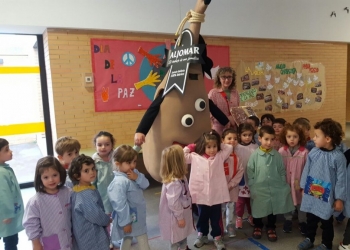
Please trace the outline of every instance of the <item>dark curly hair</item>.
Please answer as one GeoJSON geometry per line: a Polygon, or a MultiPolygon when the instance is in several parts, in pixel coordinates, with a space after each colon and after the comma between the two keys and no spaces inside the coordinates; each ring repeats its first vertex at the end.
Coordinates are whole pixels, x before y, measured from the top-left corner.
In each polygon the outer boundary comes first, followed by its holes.
{"type": "Polygon", "coordinates": [[[66,179],[66,170],[56,158],[52,156],[47,156],[38,160],[35,172],[34,185],[36,192],[39,192],[46,193],[45,188],[41,179],[41,176],[45,170],[51,168],[55,170],[59,173],[60,177],[60,182],[57,186],[58,189],[63,187],[65,183],[66,179]]]}
{"type": "Polygon", "coordinates": [[[300,126],[296,124],[294,124],[286,123],[280,135],[280,139],[279,137],[280,142],[284,145],[289,145],[287,144],[286,135],[288,131],[291,131],[296,132],[299,136],[299,145],[304,147],[307,141],[307,140],[305,136],[304,132],[300,126]]]}
{"type": "Polygon", "coordinates": [[[330,118],[326,118],[321,121],[322,122],[318,122],[314,125],[314,129],[320,129],[324,134],[326,136],[330,137],[333,145],[340,145],[342,140],[343,135],[344,137],[344,132],[340,123],[330,118]]]}
{"type": "Polygon", "coordinates": [[[221,85],[220,78],[224,73],[228,72],[232,74],[232,80],[231,84],[228,88],[230,91],[235,88],[236,84],[236,72],[232,69],[234,68],[228,67],[221,67],[223,68],[219,68],[214,79],[214,86],[215,88],[219,88],[223,87],[221,85]]]}
{"type": "Polygon", "coordinates": [[[210,140],[216,141],[218,150],[219,151],[221,150],[220,143],[221,145],[220,135],[214,130],[209,131],[211,132],[207,132],[203,133],[201,137],[197,139],[195,143],[196,147],[195,148],[195,152],[200,155],[203,155],[205,152],[206,145],[210,140]]]}
{"type": "Polygon", "coordinates": [[[69,167],[68,172],[69,177],[74,185],[80,184],[78,178],[80,178],[82,169],[83,168],[83,164],[90,165],[94,165],[95,167],[95,163],[93,159],[89,156],[87,156],[83,154],[80,155],[73,159],[69,167]]]}

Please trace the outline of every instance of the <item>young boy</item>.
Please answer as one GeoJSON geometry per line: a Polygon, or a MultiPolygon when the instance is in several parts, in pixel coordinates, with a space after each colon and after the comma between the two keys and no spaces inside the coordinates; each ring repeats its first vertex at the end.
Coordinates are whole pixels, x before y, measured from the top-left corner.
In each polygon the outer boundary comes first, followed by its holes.
{"type": "Polygon", "coordinates": [[[332,244],[334,236],[333,220],[333,216],[334,211],[343,211],[343,203],[346,199],[346,159],[344,155],[341,151],[336,149],[336,145],[340,145],[344,133],[339,123],[329,118],[315,124],[314,129],[315,135],[313,139],[315,143],[315,147],[308,155],[307,161],[300,181],[300,186],[303,190],[303,197],[300,210],[307,213],[307,230],[306,239],[299,244],[297,248],[300,250],[305,250],[313,248],[318,223],[321,222],[323,231],[322,236],[322,244],[315,249],[321,250],[332,249],[332,244]]]}
{"type": "Polygon", "coordinates": [[[286,172],[282,157],[273,147],[273,142],[275,137],[275,133],[272,127],[267,125],[260,128],[259,135],[259,141],[261,142],[261,146],[253,152],[249,159],[247,167],[248,183],[251,193],[251,199],[252,213],[254,220],[254,227],[253,238],[260,239],[262,234],[262,229],[264,226],[262,218],[267,216],[268,222],[266,226],[268,240],[273,242],[277,240],[277,235],[275,230],[276,226],[276,215],[288,213],[294,210],[290,187],[286,181],[286,172]]]}
{"type": "Polygon", "coordinates": [[[283,146],[281,142],[279,137],[285,125],[286,121],[285,119],[281,118],[277,118],[273,121],[273,125],[272,125],[275,132],[275,137],[276,135],[273,146],[276,151],[277,149],[277,151],[283,146]]]}
{"type": "MultiPolygon", "coordinates": [[[[77,157],[79,153],[81,146],[79,142],[75,139],[71,137],[66,136],[60,138],[56,141],[55,148],[56,154],[57,152],[57,157],[64,168],[68,171],[69,166],[73,159],[77,157]]],[[[71,181],[67,175],[66,182],[65,186],[72,188],[73,186],[72,182],[71,181]]]]}
{"type": "Polygon", "coordinates": [[[256,132],[254,136],[254,140],[256,144],[257,143],[260,147],[260,143],[258,139],[258,130],[260,123],[260,121],[258,117],[253,115],[253,116],[248,117],[246,121],[246,123],[247,123],[251,124],[254,128],[256,132]]]}

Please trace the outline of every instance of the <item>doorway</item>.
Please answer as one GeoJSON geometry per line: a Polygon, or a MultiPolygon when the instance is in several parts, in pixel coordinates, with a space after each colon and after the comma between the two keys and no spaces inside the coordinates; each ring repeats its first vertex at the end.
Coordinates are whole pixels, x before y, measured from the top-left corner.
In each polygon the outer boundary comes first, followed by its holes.
{"type": "Polygon", "coordinates": [[[52,139],[50,125],[50,120],[48,110],[48,98],[44,60],[42,37],[41,35],[0,35],[0,137],[8,140],[10,144],[10,148],[13,152],[13,159],[7,163],[13,168],[21,187],[28,187],[33,185],[36,164],[38,159],[49,154],[53,155],[52,139]]]}

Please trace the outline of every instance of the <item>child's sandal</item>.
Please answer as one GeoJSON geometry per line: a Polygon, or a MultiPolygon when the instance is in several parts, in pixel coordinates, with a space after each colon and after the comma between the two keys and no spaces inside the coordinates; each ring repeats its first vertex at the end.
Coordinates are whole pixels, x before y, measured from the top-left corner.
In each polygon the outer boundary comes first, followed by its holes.
{"type": "Polygon", "coordinates": [[[267,236],[269,241],[274,242],[278,241],[277,240],[277,235],[275,230],[273,229],[268,229],[267,232],[267,236]]]}
{"type": "Polygon", "coordinates": [[[252,237],[255,239],[261,239],[262,235],[262,229],[258,227],[255,227],[253,233],[252,237]]]}

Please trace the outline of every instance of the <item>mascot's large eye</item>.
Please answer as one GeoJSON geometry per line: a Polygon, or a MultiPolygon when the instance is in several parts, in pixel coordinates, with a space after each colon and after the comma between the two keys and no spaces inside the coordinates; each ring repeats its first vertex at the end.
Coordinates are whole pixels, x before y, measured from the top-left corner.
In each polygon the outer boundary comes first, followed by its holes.
{"type": "Polygon", "coordinates": [[[194,119],[192,115],[188,114],[187,114],[183,116],[181,120],[181,124],[185,127],[191,127],[194,123],[194,119]]]}
{"type": "Polygon", "coordinates": [[[199,98],[195,101],[195,108],[197,111],[201,111],[205,110],[206,106],[206,102],[203,100],[205,99],[199,98]]]}

